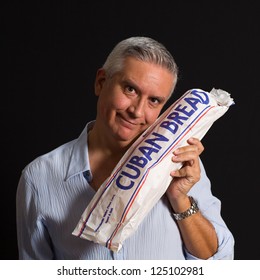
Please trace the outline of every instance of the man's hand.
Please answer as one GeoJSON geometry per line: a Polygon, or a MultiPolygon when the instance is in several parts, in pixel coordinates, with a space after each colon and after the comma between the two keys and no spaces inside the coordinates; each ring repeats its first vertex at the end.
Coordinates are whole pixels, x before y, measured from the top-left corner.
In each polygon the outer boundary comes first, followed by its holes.
{"type": "Polygon", "coordinates": [[[183,165],[179,170],[170,172],[173,179],[167,190],[167,195],[170,200],[173,207],[176,212],[178,212],[184,208],[189,204],[189,200],[187,194],[194,184],[198,182],[200,178],[200,168],[199,155],[204,151],[204,147],[199,139],[191,138],[187,141],[189,145],[181,147],[174,151],[173,154],[172,161],[177,163],[182,161],[183,165]],[[180,206],[183,205],[183,207],[180,206]]]}

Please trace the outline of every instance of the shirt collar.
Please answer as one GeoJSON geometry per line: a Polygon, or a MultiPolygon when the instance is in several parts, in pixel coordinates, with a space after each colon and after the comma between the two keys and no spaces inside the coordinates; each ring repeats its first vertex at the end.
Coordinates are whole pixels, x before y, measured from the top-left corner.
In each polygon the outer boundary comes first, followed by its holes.
{"type": "MultiPolygon", "coordinates": [[[[88,147],[88,143],[87,139],[88,131],[91,130],[94,124],[94,121],[92,121],[88,123],[87,124],[82,132],[78,138],[75,142],[73,147],[71,157],[69,162],[67,171],[65,179],[65,181],[69,180],[72,177],[81,173],[83,173],[89,177],[91,175],[89,159],[88,147]]],[[[91,178],[88,179],[91,180],[91,178]]]]}

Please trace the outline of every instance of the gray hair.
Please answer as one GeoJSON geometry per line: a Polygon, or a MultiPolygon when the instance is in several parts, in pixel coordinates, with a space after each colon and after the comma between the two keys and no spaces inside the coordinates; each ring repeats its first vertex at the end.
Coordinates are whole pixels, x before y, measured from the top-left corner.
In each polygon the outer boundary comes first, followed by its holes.
{"type": "Polygon", "coordinates": [[[130,38],[123,40],[117,44],[108,56],[102,68],[107,72],[108,77],[112,77],[114,74],[122,69],[125,58],[130,56],[142,61],[153,63],[161,66],[169,71],[175,77],[173,86],[173,90],[176,84],[178,76],[178,68],[173,57],[166,47],[157,41],[151,38],[147,37],[130,37],[130,38]]]}

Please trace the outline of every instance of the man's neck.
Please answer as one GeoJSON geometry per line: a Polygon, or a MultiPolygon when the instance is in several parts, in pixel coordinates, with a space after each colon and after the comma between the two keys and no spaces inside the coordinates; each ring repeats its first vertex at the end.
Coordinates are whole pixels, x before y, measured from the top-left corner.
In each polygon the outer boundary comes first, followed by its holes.
{"type": "Polygon", "coordinates": [[[112,157],[121,158],[126,151],[130,145],[127,143],[123,141],[117,141],[116,142],[114,138],[107,137],[98,127],[94,125],[91,131],[89,131],[88,136],[88,143],[89,149],[93,152],[101,151],[103,152],[105,157],[107,156],[112,157]]]}

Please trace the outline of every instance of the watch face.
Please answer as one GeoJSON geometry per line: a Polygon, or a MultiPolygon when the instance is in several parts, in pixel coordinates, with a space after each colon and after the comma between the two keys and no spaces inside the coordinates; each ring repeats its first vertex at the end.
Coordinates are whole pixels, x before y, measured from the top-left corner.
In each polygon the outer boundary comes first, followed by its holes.
{"type": "Polygon", "coordinates": [[[186,212],[178,213],[173,213],[174,218],[179,221],[180,220],[182,220],[192,215],[197,213],[199,210],[198,206],[197,205],[197,204],[193,198],[194,197],[189,197],[190,199],[191,204],[190,208],[185,211],[186,212]]]}

